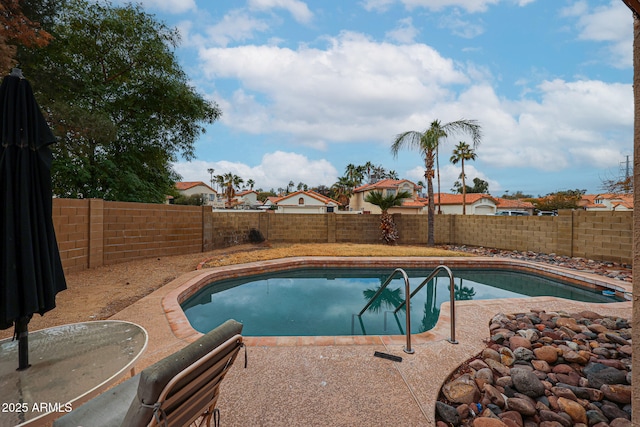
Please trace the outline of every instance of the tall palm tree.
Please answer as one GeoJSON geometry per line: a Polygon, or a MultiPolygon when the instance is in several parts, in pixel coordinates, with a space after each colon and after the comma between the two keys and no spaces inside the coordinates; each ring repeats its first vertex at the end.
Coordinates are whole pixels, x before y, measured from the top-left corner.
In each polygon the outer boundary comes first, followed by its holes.
{"type": "Polygon", "coordinates": [[[370,184],[372,183],[372,171],[375,166],[371,161],[367,161],[363,166],[363,167],[366,171],[367,179],[367,183],[370,184]]]}
{"type": "Polygon", "coordinates": [[[212,168],[208,168],[207,171],[210,175],[210,182],[212,189],[214,186],[214,177],[213,175],[215,171],[216,170],[212,168]]]}
{"type": "Polygon", "coordinates": [[[460,141],[454,149],[453,154],[449,160],[455,165],[459,162],[461,163],[462,192],[463,198],[462,214],[465,215],[466,213],[466,188],[465,179],[464,164],[465,160],[469,161],[474,160],[478,157],[475,152],[466,142],[460,141]]]}
{"type": "Polygon", "coordinates": [[[214,178],[218,189],[221,190],[224,188],[225,180],[225,176],[223,175],[216,175],[214,178]]]}
{"type": "Polygon", "coordinates": [[[244,181],[243,179],[236,175],[231,172],[224,174],[224,182],[225,194],[227,198],[227,204],[230,205],[231,201],[235,195],[235,191],[244,181]]]}
{"type": "Polygon", "coordinates": [[[442,125],[439,120],[434,120],[428,129],[423,132],[413,131],[409,131],[397,135],[392,145],[391,150],[392,154],[396,157],[401,148],[405,147],[418,150],[421,154],[425,163],[425,177],[427,181],[428,201],[428,237],[427,246],[435,246],[434,227],[434,219],[435,211],[433,185],[435,159],[440,139],[459,132],[467,132],[471,135],[474,147],[475,149],[481,138],[481,127],[475,120],[460,120],[442,125]]]}
{"type": "Polygon", "coordinates": [[[367,194],[365,201],[367,202],[376,205],[382,210],[380,227],[383,241],[388,244],[393,244],[398,238],[397,228],[392,216],[388,212],[389,209],[394,206],[400,206],[403,200],[411,197],[410,193],[406,191],[400,191],[396,193],[383,196],[383,193],[379,191],[374,191],[367,194]]]}
{"type": "Polygon", "coordinates": [[[255,183],[256,182],[252,179],[248,179],[246,182],[248,186],[249,184],[250,190],[253,190],[255,183]]]}
{"type": "Polygon", "coordinates": [[[345,169],[345,176],[351,181],[352,189],[362,184],[366,170],[366,167],[362,166],[356,166],[352,164],[348,164],[345,169]]]}
{"type": "MultiPolygon", "coordinates": [[[[457,121],[441,124],[439,120],[432,122],[431,127],[439,133],[438,142],[441,138],[445,138],[454,134],[463,133],[467,133],[471,135],[474,149],[476,149],[480,142],[481,136],[481,129],[479,124],[474,120],[466,120],[462,119],[457,121]]],[[[441,213],[440,206],[440,197],[441,193],[439,163],[439,148],[440,142],[436,146],[436,160],[437,182],[438,204],[438,213],[441,213]]]]}

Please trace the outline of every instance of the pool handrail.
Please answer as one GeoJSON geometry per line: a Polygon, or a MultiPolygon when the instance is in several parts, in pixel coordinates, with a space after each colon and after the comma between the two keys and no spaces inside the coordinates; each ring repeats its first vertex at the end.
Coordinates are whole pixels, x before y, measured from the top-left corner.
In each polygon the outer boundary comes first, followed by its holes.
{"type": "MultiPolygon", "coordinates": [[[[365,306],[358,314],[359,317],[366,311],[377,297],[378,297],[391,281],[397,273],[400,273],[403,277],[405,284],[405,295],[409,295],[410,291],[410,287],[408,275],[404,270],[400,268],[396,268],[365,306]]],[[[410,301],[407,300],[406,321],[406,345],[404,349],[403,349],[405,353],[410,354],[415,353],[411,346],[411,334],[410,311],[410,301]]]]}
{"type": "Polygon", "coordinates": [[[453,273],[446,265],[438,265],[431,273],[406,299],[395,308],[394,314],[402,308],[407,303],[407,311],[409,311],[410,305],[410,299],[438,274],[440,270],[444,270],[449,277],[450,285],[450,297],[451,337],[447,340],[453,344],[458,344],[458,342],[455,338],[455,290],[453,273]]]}

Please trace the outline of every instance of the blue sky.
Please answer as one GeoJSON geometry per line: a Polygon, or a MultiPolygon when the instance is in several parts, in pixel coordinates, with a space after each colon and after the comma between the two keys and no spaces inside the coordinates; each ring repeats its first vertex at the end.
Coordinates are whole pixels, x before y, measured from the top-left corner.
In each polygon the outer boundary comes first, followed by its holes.
{"type": "MultiPolygon", "coordinates": [[[[585,189],[590,193],[602,192],[602,180],[616,178],[633,147],[632,39],[634,19],[622,0],[361,0],[357,1],[243,0],[228,2],[197,0],[146,0],[142,5],[159,19],[180,29],[183,41],[175,53],[198,93],[218,103],[224,114],[196,143],[196,161],[178,161],[174,168],[187,181],[209,181],[208,167],[218,174],[232,172],[266,190],[286,186],[289,181],[331,186],[350,163],[360,165],[370,161],[413,181],[421,180],[425,169],[419,153],[407,150],[394,159],[389,150],[395,135],[408,130],[424,131],[435,118],[444,123],[464,118],[477,120],[483,127],[483,139],[476,151],[478,160],[464,165],[469,180],[478,177],[488,182],[492,195],[519,191],[536,196],[567,189],[585,189]]],[[[458,141],[471,142],[465,134],[444,140],[440,153],[442,192],[450,191],[461,170],[448,161],[458,141]]]]}

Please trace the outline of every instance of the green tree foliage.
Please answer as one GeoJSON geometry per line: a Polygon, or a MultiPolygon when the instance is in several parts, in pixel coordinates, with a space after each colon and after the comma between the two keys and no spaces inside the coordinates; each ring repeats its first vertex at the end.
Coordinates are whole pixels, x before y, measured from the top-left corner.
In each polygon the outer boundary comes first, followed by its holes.
{"type": "Polygon", "coordinates": [[[381,239],[387,244],[394,244],[397,240],[399,238],[396,225],[388,211],[392,207],[401,205],[403,200],[411,197],[410,192],[402,191],[392,194],[383,195],[383,193],[379,191],[374,191],[367,194],[365,201],[381,208],[381,220],[380,229],[382,234],[381,239]]]}
{"type": "Polygon", "coordinates": [[[54,154],[52,177],[54,192],[61,197],[91,197],[124,201],[163,202],[179,177],[170,166],[180,155],[187,159],[193,159],[195,141],[205,130],[203,125],[213,123],[222,114],[217,105],[206,100],[191,87],[173,52],[180,39],[177,31],[156,20],[138,5],[112,6],[109,2],[91,3],[85,0],[68,0],[47,29],[55,39],[44,49],[23,50],[19,58],[25,73],[31,80],[38,93],[41,106],[49,113],[54,131],[61,141],[52,147],[54,154]]]}
{"type": "MultiPolygon", "coordinates": [[[[471,187],[466,184],[466,193],[468,194],[470,193],[489,194],[489,184],[488,182],[476,177],[472,181],[474,185],[471,187]]],[[[452,191],[455,193],[462,194],[462,185],[460,181],[456,181],[453,186],[452,191]]]]}
{"type": "Polygon", "coordinates": [[[276,193],[273,190],[269,191],[259,191],[256,199],[264,203],[268,198],[268,197],[272,197],[276,196],[276,193]]]}
{"type": "Polygon", "coordinates": [[[501,197],[505,199],[515,200],[522,199],[532,199],[533,195],[526,194],[521,191],[516,191],[515,193],[509,194],[508,189],[501,197]]]}
{"type": "Polygon", "coordinates": [[[586,190],[575,189],[573,190],[559,191],[555,193],[551,193],[546,196],[532,202],[537,209],[543,211],[553,211],[561,209],[574,209],[578,208],[578,203],[586,192],[586,190]]]}
{"type": "Polygon", "coordinates": [[[202,197],[201,193],[188,196],[183,195],[179,195],[174,198],[174,204],[178,205],[182,205],[201,206],[205,205],[206,200],[202,197]]]}

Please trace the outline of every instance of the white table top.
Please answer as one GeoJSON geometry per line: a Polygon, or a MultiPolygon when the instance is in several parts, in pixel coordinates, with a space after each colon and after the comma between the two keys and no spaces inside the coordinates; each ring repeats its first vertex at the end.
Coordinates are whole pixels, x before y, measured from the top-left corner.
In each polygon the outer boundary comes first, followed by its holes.
{"type": "Polygon", "coordinates": [[[148,338],[146,331],[138,325],[128,322],[107,320],[87,322],[58,326],[29,333],[29,368],[18,372],[18,342],[8,339],[0,341],[0,426],[37,425],[63,415],[104,390],[129,371],[146,347],[148,338]]]}

